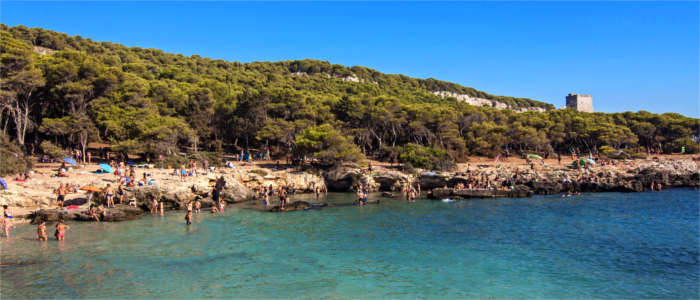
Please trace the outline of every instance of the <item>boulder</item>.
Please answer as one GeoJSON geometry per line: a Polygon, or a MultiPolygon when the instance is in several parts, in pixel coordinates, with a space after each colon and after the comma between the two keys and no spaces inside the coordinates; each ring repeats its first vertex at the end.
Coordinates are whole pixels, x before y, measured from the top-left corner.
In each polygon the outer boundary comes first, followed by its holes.
{"type": "Polygon", "coordinates": [[[441,188],[447,186],[448,181],[450,177],[446,174],[442,173],[423,173],[418,178],[421,189],[428,190],[428,189],[441,188]]]}
{"type": "Polygon", "coordinates": [[[376,191],[379,186],[369,174],[364,174],[361,169],[344,167],[336,167],[322,173],[329,191],[342,192],[350,192],[357,186],[361,184],[369,187],[370,191],[376,191]]]}
{"type": "Polygon", "coordinates": [[[292,211],[307,210],[311,208],[312,206],[309,202],[303,201],[296,201],[287,205],[282,209],[279,205],[273,207],[268,211],[273,212],[283,212],[292,211]]]}
{"type": "Polygon", "coordinates": [[[413,181],[412,176],[396,172],[378,172],[371,175],[373,179],[378,185],[378,191],[400,191],[404,185],[410,184],[413,181]]]}

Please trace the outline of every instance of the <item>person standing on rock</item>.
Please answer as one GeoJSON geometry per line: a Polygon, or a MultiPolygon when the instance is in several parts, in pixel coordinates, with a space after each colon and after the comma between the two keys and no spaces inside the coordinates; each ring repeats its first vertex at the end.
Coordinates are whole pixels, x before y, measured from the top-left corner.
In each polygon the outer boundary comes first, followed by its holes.
{"type": "Polygon", "coordinates": [[[114,197],[113,191],[113,187],[112,189],[111,184],[107,184],[103,192],[105,193],[106,197],[106,204],[107,208],[113,208],[114,206],[113,195],[114,197]]]}
{"type": "Polygon", "coordinates": [[[117,194],[119,197],[119,203],[122,204],[125,196],[125,192],[123,183],[120,181],[118,186],[117,189],[117,194]]]}
{"type": "Polygon", "coordinates": [[[61,209],[63,206],[64,200],[65,202],[66,189],[62,183],[61,183],[58,188],[53,192],[58,195],[57,198],[57,204],[61,209]]]}

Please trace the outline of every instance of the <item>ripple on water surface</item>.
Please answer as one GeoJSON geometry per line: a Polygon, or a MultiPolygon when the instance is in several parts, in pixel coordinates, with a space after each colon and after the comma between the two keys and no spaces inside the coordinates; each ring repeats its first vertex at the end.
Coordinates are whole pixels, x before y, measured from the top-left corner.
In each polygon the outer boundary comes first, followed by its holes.
{"type": "MultiPolygon", "coordinates": [[[[73,223],[65,242],[50,241],[43,243],[34,241],[36,226],[17,226],[10,239],[1,241],[0,280],[3,298],[65,298],[98,297],[188,298],[197,297],[290,298],[306,297],[423,298],[491,297],[506,298],[698,298],[699,262],[698,191],[682,189],[657,193],[591,194],[566,198],[551,196],[522,199],[488,199],[449,203],[426,201],[411,203],[389,200],[382,204],[363,207],[340,207],[281,214],[265,213],[244,209],[231,209],[219,217],[204,213],[196,216],[193,226],[185,226],[182,212],[121,223],[73,223]]],[[[350,202],[352,195],[330,194],[330,201],[350,202]]]]}

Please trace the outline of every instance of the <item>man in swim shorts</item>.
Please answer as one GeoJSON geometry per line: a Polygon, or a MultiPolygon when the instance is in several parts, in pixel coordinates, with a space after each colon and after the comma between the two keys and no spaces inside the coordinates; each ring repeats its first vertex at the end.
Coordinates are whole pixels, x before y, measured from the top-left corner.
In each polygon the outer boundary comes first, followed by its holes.
{"type": "Polygon", "coordinates": [[[60,208],[62,208],[65,200],[65,196],[67,191],[63,184],[61,183],[58,188],[54,191],[58,196],[57,199],[57,203],[60,208]]]}
{"type": "Polygon", "coordinates": [[[106,204],[108,208],[113,207],[114,207],[113,194],[113,189],[111,186],[111,184],[107,184],[107,185],[104,190],[104,192],[106,195],[106,204]]]}

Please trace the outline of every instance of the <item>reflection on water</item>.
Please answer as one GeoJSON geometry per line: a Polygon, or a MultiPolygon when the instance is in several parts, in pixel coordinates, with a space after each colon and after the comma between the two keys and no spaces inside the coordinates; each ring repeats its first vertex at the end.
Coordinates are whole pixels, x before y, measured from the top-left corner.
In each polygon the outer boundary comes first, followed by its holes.
{"type": "MultiPolygon", "coordinates": [[[[260,203],[229,207],[224,214],[195,213],[192,226],[185,225],[184,213],[174,212],[161,216],[146,216],[140,220],[121,223],[73,223],[65,241],[37,242],[35,226],[18,226],[10,239],[1,241],[0,280],[3,298],[77,298],[86,297],[131,298],[185,298],[218,297],[255,298],[404,298],[408,297],[435,298],[493,297],[502,298],[637,298],[641,297],[674,298],[698,298],[698,191],[673,190],[659,193],[616,194],[593,194],[564,198],[553,196],[524,199],[485,199],[449,203],[426,201],[411,203],[394,200],[364,207],[336,207],[301,212],[269,213],[250,210],[260,203]]],[[[328,201],[335,203],[353,202],[353,195],[330,193],[328,201]]]]}

